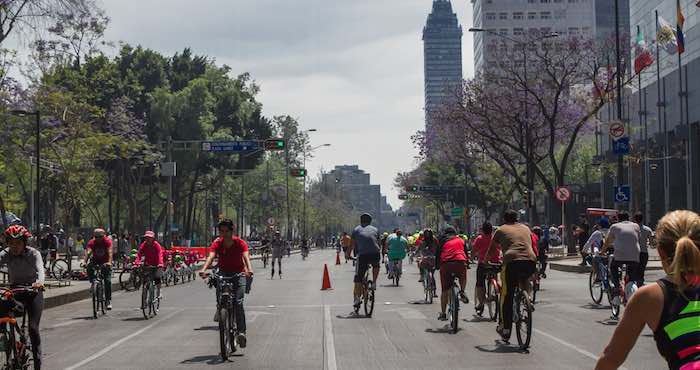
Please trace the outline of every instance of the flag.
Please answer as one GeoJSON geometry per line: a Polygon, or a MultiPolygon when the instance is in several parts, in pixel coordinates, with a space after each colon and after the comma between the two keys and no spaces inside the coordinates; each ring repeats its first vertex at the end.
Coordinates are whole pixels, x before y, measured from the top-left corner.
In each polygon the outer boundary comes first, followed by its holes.
{"type": "Polygon", "coordinates": [[[651,52],[647,47],[643,33],[639,25],[637,27],[636,55],[634,62],[634,66],[635,74],[640,74],[642,70],[650,66],[654,63],[654,58],[651,52]]]}
{"type": "Polygon", "coordinates": [[[657,44],[670,54],[674,54],[678,51],[676,35],[676,32],[672,26],[659,15],[657,18],[657,24],[658,28],[657,35],[657,44]]]}
{"type": "Polygon", "coordinates": [[[678,51],[681,55],[685,50],[685,42],[684,38],[683,29],[685,18],[682,12],[681,3],[680,5],[680,0],[677,0],[677,32],[676,30],[677,46],[678,51]]]}

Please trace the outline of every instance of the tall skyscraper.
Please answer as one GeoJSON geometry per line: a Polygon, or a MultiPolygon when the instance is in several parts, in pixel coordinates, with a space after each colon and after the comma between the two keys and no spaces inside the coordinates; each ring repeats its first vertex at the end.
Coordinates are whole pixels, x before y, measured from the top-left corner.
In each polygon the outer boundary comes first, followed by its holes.
{"type": "MultiPolygon", "coordinates": [[[[487,66],[496,62],[498,57],[497,48],[505,37],[515,39],[526,39],[529,35],[556,33],[562,37],[573,36],[588,37],[601,39],[614,36],[615,29],[614,6],[614,0],[471,0],[473,8],[473,21],[474,27],[484,29],[489,32],[474,33],[475,68],[477,72],[482,71],[487,66]]],[[[620,18],[620,28],[622,34],[627,34],[629,29],[629,0],[619,0],[620,18]]]]}
{"type": "Polygon", "coordinates": [[[430,136],[430,114],[451,92],[450,90],[461,84],[462,78],[462,29],[458,21],[457,16],[453,11],[450,0],[433,0],[432,11],[429,15],[423,31],[424,51],[424,77],[426,124],[426,131],[430,136]]]}

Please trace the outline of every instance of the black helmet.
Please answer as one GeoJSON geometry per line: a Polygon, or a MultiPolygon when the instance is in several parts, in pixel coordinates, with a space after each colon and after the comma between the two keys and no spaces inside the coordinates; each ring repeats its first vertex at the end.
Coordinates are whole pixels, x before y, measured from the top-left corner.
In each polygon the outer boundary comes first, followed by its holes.
{"type": "Polygon", "coordinates": [[[360,220],[361,224],[371,224],[372,220],[372,216],[368,213],[365,213],[360,216],[360,220]]]}
{"type": "Polygon", "coordinates": [[[450,235],[457,234],[457,233],[456,229],[452,226],[447,226],[443,231],[444,234],[446,235],[450,235]]]}

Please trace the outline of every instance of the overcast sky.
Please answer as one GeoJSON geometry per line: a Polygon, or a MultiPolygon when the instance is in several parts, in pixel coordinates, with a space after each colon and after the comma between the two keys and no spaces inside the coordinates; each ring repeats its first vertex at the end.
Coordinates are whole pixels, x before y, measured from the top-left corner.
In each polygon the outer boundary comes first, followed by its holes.
{"type": "MultiPolygon", "coordinates": [[[[331,143],[331,148],[321,148],[307,166],[314,178],[322,168],[327,171],[340,164],[357,164],[371,175],[371,181],[380,186],[394,208],[400,204],[392,184],[396,173],[409,170],[414,166],[417,152],[410,141],[411,135],[424,127],[422,30],[433,0],[101,0],[112,21],[106,36],[110,40],[142,45],[169,55],[190,46],[195,53],[216,57],[217,63],[229,65],[235,74],[250,72],[261,88],[259,99],[263,104],[265,116],[288,114],[299,119],[302,128],[317,128],[318,132],[312,134],[312,145],[331,143]]],[[[453,6],[465,31],[463,43],[464,72],[467,77],[473,75],[473,53],[471,36],[466,30],[471,24],[471,5],[467,0],[455,0],[453,6]]]]}

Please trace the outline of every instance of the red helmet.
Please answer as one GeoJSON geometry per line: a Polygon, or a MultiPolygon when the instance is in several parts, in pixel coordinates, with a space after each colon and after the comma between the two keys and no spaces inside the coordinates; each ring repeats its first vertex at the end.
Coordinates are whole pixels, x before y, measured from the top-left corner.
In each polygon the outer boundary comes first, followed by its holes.
{"type": "Polygon", "coordinates": [[[30,232],[22,225],[12,225],[5,230],[4,235],[6,239],[24,239],[25,241],[32,236],[30,232]]]}

